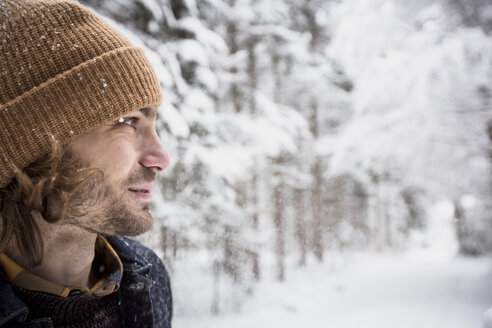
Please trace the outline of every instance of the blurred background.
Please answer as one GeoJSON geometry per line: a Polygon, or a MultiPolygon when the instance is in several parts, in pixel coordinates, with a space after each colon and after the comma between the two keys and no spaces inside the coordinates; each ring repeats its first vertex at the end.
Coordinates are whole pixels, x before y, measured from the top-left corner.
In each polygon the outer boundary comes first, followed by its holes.
{"type": "Polygon", "coordinates": [[[157,129],[171,156],[172,166],[159,177],[153,212],[156,220],[153,230],[140,238],[163,258],[172,276],[175,310],[174,327],[410,327],[488,327],[486,311],[492,304],[492,274],[490,258],[492,247],[492,181],[492,3],[488,0],[86,0],[80,2],[94,9],[136,44],[144,48],[158,74],[164,95],[157,129]]]}

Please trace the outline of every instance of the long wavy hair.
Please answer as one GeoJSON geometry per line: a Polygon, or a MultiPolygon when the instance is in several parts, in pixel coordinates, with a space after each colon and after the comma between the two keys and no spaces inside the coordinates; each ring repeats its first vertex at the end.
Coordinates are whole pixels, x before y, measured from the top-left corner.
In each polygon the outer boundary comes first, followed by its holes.
{"type": "Polygon", "coordinates": [[[44,220],[50,223],[58,222],[66,215],[81,216],[85,214],[78,208],[69,203],[69,195],[85,181],[100,170],[89,168],[81,168],[81,164],[72,154],[67,146],[63,146],[54,141],[51,153],[46,154],[25,168],[16,170],[14,178],[4,187],[0,189],[0,253],[11,243],[15,244],[33,267],[40,265],[43,258],[43,243],[41,233],[35,220],[44,220]]]}

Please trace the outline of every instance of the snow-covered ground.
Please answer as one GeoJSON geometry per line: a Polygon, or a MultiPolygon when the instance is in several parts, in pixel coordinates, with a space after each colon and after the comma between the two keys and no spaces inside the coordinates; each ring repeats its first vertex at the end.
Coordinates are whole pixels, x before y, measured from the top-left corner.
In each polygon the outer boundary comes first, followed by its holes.
{"type": "Polygon", "coordinates": [[[246,328],[297,327],[324,328],[328,327],[345,328],[465,328],[482,327],[484,313],[492,304],[492,260],[484,258],[466,258],[458,257],[445,261],[433,257],[427,258],[410,254],[404,255],[370,255],[366,254],[345,264],[343,268],[334,272],[329,264],[318,265],[313,264],[308,268],[292,272],[286,283],[265,282],[261,285],[240,313],[213,317],[175,317],[174,328],[223,327],[246,328]]]}
{"type": "Polygon", "coordinates": [[[414,236],[412,243],[415,247],[404,253],[368,253],[354,254],[328,253],[322,265],[311,259],[306,267],[289,269],[286,281],[280,283],[266,277],[238,313],[221,315],[214,317],[207,315],[205,311],[196,312],[198,302],[207,302],[206,289],[210,288],[212,281],[188,268],[184,271],[189,277],[174,277],[177,311],[174,321],[174,328],[277,328],[305,327],[315,328],[492,328],[492,309],[489,316],[491,326],[484,326],[484,314],[492,305],[492,258],[467,258],[456,256],[457,244],[454,234],[452,205],[448,202],[439,202],[432,210],[430,224],[425,235],[414,236]]]}

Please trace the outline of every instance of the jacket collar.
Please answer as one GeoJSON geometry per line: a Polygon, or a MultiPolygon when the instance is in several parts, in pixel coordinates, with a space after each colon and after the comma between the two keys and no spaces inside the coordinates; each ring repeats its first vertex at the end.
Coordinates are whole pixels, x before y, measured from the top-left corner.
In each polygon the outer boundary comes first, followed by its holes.
{"type": "Polygon", "coordinates": [[[147,278],[152,266],[143,256],[139,255],[135,248],[136,248],[136,244],[133,240],[123,237],[107,236],[105,237],[119,256],[121,261],[123,265],[124,273],[130,273],[139,275],[147,278]]]}
{"type": "Polygon", "coordinates": [[[15,320],[17,322],[22,322],[27,319],[28,309],[24,303],[15,295],[11,286],[8,282],[2,269],[0,267],[0,294],[4,300],[9,300],[5,302],[0,302],[0,326],[7,322],[11,320],[15,320]]]}

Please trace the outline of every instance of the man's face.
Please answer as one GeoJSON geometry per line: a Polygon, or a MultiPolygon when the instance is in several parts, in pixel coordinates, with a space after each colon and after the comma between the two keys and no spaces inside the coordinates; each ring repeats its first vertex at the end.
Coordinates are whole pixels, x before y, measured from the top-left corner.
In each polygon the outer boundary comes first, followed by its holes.
{"type": "Polygon", "coordinates": [[[67,223],[76,225],[92,232],[113,235],[123,235],[132,236],[140,234],[150,229],[153,220],[150,210],[150,200],[152,196],[152,187],[156,172],[164,170],[169,164],[169,156],[160,141],[155,129],[156,108],[148,107],[128,114],[116,121],[110,122],[74,139],[69,146],[69,153],[80,161],[82,166],[100,169],[103,174],[103,179],[90,179],[70,195],[70,201],[86,214],[80,217],[74,216],[67,217],[67,223]]]}

